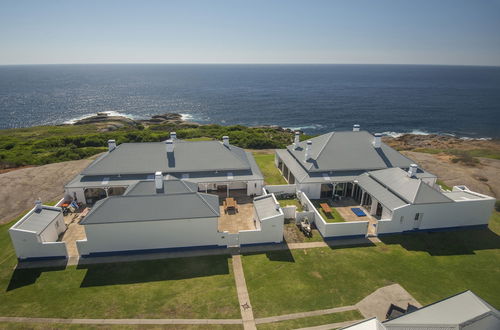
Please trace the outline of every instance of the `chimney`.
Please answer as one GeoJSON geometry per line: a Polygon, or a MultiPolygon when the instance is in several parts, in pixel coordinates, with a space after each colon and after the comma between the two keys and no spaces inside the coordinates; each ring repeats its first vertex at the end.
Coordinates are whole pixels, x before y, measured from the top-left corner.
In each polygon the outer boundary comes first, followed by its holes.
{"type": "Polygon", "coordinates": [[[176,132],[171,132],[170,135],[170,139],[172,140],[176,140],[177,139],[176,132]]]}
{"type": "Polygon", "coordinates": [[[307,141],[305,153],[305,160],[303,161],[307,162],[310,157],[310,153],[312,145],[312,141],[308,140],[310,141],[307,141]]]}
{"type": "Polygon", "coordinates": [[[418,165],[416,164],[410,164],[410,166],[408,172],[409,177],[415,177],[417,173],[418,167],[418,165]]]}
{"type": "Polygon", "coordinates": [[[375,133],[374,135],[373,146],[376,148],[380,148],[381,146],[381,140],[382,134],[380,133],[375,133]]]}
{"type": "Polygon", "coordinates": [[[353,132],[357,132],[360,131],[360,125],[358,124],[354,124],[353,127],[353,132]]]}
{"type": "Polygon", "coordinates": [[[229,137],[227,136],[223,136],[223,143],[225,146],[229,147],[229,137]]]}
{"type": "Polygon", "coordinates": [[[294,144],[293,142],[294,148],[298,148],[298,144],[300,141],[300,132],[298,131],[296,131],[294,137],[294,144]]]}
{"type": "Polygon", "coordinates": [[[155,171],[155,187],[157,191],[162,190],[163,188],[163,176],[161,171],[157,171],[156,173],[155,171]]]}
{"type": "Polygon", "coordinates": [[[166,149],[167,153],[171,153],[174,152],[174,145],[173,140],[170,139],[165,142],[166,144],[166,149]]]}
{"type": "Polygon", "coordinates": [[[110,139],[109,141],[108,139],[108,150],[109,152],[113,151],[116,147],[116,141],[114,139],[110,139]]]}
{"type": "Polygon", "coordinates": [[[43,208],[41,198],[40,200],[40,196],[35,202],[35,210],[36,212],[40,212],[42,209],[43,208]]]}

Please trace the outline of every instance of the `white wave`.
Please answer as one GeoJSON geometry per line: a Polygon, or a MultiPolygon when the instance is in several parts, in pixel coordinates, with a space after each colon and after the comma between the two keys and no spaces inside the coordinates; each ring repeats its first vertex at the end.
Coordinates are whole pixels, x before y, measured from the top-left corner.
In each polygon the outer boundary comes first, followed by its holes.
{"type": "MultiPolygon", "coordinates": [[[[98,113],[105,113],[109,116],[119,116],[131,119],[141,119],[137,116],[136,116],[129,114],[121,113],[117,111],[101,111],[98,113]]],[[[92,117],[97,116],[97,113],[90,113],[92,114],[87,114],[77,117],[73,118],[63,122],[65,124],[73,124],[80,120],[86,119],[92,117]]]]}
{"type": "Polygon", "coordinates": [[[185,121],[190,121],[194,119],[194,116],[190,114],[186,113],[180,113],[181,117],[182,120],[185,121]]]}
{"type": "Polygon", "coordinates": [[[312,130],[321,129],[325,127],[324,125],[318,124],[314,124],[312,125],[303,126],[291,127],[284,127],[285,129],[289,129],[294,131],[299,130],[312,130]]]}
{"type": "Polygon", "coordinates": [[[419,135],[429,135],[434,133],[431,133],[419,130],[411,130],[413,131],[405,132],[399,132],[389,131],[383,132],[381,133],[385,136],[389,136],[395,138],[397,138],[406,134],[419,135]]]}

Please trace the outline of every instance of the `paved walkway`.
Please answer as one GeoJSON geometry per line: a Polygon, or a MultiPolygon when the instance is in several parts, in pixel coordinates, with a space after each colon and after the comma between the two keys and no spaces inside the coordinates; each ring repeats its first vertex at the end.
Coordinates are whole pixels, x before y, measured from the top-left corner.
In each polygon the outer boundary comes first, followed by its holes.
{"type": "Polygon", "coordinates": [[[348,311],[353,310],[357,310],[357,306],[345,306],[343,307],[339,307],[321,310],[317,310],[313,311],[296,313],[277,316],[273,316],[264,318],[259,318],[255,319],[255,323],[258,324],[276,322],[294,319],[314,316],[330,314],[348,311]]]}
{"type": "Polygon", "coordinates": [[[240,306],[240,311],[242,316],[244,328],[246,330],[256,330],[256,323],[254,318],[253,311],[250,301],[245,279],[244,274],[241,257],[239,254],[233,254],[232,259],[233,270],[235,279],[238,298],[240,306]]]}
{"type": "Polygon", "coordinates": [[[353,321],[348,321],[336,323],[334,323],[322,325],[311,327],[296,329],[297,330],[328,330],[341,328],[346,327],[353,324],[364,320],[351,320],[353,321]]]}

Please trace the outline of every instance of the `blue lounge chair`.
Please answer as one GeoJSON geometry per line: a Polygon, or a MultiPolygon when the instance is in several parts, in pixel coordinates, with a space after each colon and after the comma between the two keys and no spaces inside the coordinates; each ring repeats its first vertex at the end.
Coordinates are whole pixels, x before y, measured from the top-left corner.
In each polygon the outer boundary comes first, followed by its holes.
{"type": "Polygon", "coordinates": [[[366,215],[361,208],[351,208],[351,211],[359,217],[361,217],[366,216],[366,215]]]}

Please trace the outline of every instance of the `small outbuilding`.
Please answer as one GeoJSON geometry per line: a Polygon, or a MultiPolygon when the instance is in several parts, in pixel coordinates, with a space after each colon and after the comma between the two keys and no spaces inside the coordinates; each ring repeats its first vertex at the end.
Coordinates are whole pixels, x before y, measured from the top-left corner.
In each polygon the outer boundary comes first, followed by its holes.
{"type": "Polygon", "coordinates": [[[47,258],[67,258],[67,252],[65,243],[58,241],[60,234],[64,232],[66,228],[61,208],[43,205],[37,200],[35,207],[30,211],[9,229],[9,233],[18,258],[21,259],[47,258]]]}

